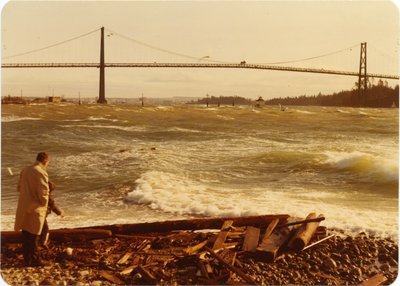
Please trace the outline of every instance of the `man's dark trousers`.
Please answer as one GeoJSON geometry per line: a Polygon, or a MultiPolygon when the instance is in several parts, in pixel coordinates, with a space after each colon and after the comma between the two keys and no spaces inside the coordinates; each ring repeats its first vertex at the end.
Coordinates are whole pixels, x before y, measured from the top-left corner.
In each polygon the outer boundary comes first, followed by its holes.
{"type": "Polygon", "coordinates": [[[32,266],[38,262],[39,260],[40,262],[39,255],[38,247],[39,237],[41,236],[33,234],[24,230],[22,230],[23,242],[23,253],[25,266],[32,266]]]}

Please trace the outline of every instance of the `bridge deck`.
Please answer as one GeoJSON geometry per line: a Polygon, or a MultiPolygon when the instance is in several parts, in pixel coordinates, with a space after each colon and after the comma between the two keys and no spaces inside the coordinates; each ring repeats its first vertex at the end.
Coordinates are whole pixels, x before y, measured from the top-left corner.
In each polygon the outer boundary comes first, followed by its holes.
{"type": "MultiPolygon", "coordinates": [[[[359,76],[358,72],[341,71],[311,68],[303,68],[293,67],[277,66],[257,64],[226,64],[204,63],[155,63],[106,63],[104,66],[108,68],[229,68],[254,69],[271,70],[295,72],[317,73],[322,74],[328,74],[350,76],[359,76]]],[[[4,68],[100,68],[100,63],[8,63],[10,64],[3,63],[1,67],[4,68]]],[[[392,79],[400,79],[399,75],[391,75],[368,73],[366,77],[392,79]]]]}

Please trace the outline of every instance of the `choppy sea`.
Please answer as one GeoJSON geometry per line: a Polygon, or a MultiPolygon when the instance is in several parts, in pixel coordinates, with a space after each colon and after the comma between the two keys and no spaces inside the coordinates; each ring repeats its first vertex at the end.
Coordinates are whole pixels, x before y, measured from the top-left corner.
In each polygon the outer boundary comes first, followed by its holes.
{"type": "Polygon", "coordinates": [[[399,123],[398,109],[377,109],[322,107],[290,107],[283,112],[276,105],[257,108],[249,106],[231,106],[211,107],[186,105],[141,107],[126,105],[80,105],[66,104],[2,105],[1,141],[1,230],[12,230],[18,195],[16,189],[19,173],[23,167],[33,163],[38,152],[47,151],[52,159],[47,172],[56,185],[55,195],[57,204],[67,213],[63,219],[53,214],[49,216],[50,228],[76,227],[108,224],[146,222],[197,217],[222,216],[240,216],[281,213],[303,218],[310,212],[325,215],[324,225],[353,233],[362,231],[397,238],[398,233],[399,123]]]}

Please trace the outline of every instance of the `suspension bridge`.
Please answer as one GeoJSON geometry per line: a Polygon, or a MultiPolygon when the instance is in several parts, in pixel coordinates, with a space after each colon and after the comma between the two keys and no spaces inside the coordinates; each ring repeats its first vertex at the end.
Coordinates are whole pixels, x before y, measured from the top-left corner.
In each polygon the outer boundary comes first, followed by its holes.
{"type": "MultiPolygon", "coordinates": [[[[358,71],[346,71],[318,68],[309,68],[286,66],[247,63],[243,61],[239,63],[224,63],[220,62],[206,63],[160,63],[156,62],[148,63],[105,63],[104,48],[104,28],[102,26],[100,40],[100,59],[99,63],[2,63],[1,68],[100,68],[99,87],[99,92],[98,103],[103,104],[107,103],[105,96],[105,68],[207,68],[230,69],[249,69],[268,70],[292,72],[312,73],[336,75],[349,76],[358,77],[358,89],[361,96],[365,95],[369,78],[392,79],[400,79],[399,75],[379,74],[367,72],[367,43],[361,43],[359,69],[358,71]]],[[[77,37],[39,49],[2,58],[4,59],[27,54],[53,47],[84,36],[92,32],[77,37]]],[[[162,51],[199,60],[199,58],[180,54],[152,46],[147,44],[141,43],[151,48],[155,48],[162,51]]],[[[325,56],[333,53],[313,57],[314,58],[325,56]]],[[[303,60],[312,59],[308,58],[303,60]]]]}

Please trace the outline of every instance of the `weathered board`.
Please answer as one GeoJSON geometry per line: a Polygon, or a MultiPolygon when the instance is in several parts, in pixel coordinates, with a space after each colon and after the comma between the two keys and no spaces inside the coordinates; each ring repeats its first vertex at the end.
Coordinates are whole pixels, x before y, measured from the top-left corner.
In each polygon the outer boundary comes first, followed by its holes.
{"type": "Polygon", "coordinates": [[[260,230],[261,229],[250,226],[251,227],[247,227],[245,236],[242,248],[243,251],[254,252],[255,252],[259,242],[260,232],[260,230]]]}

